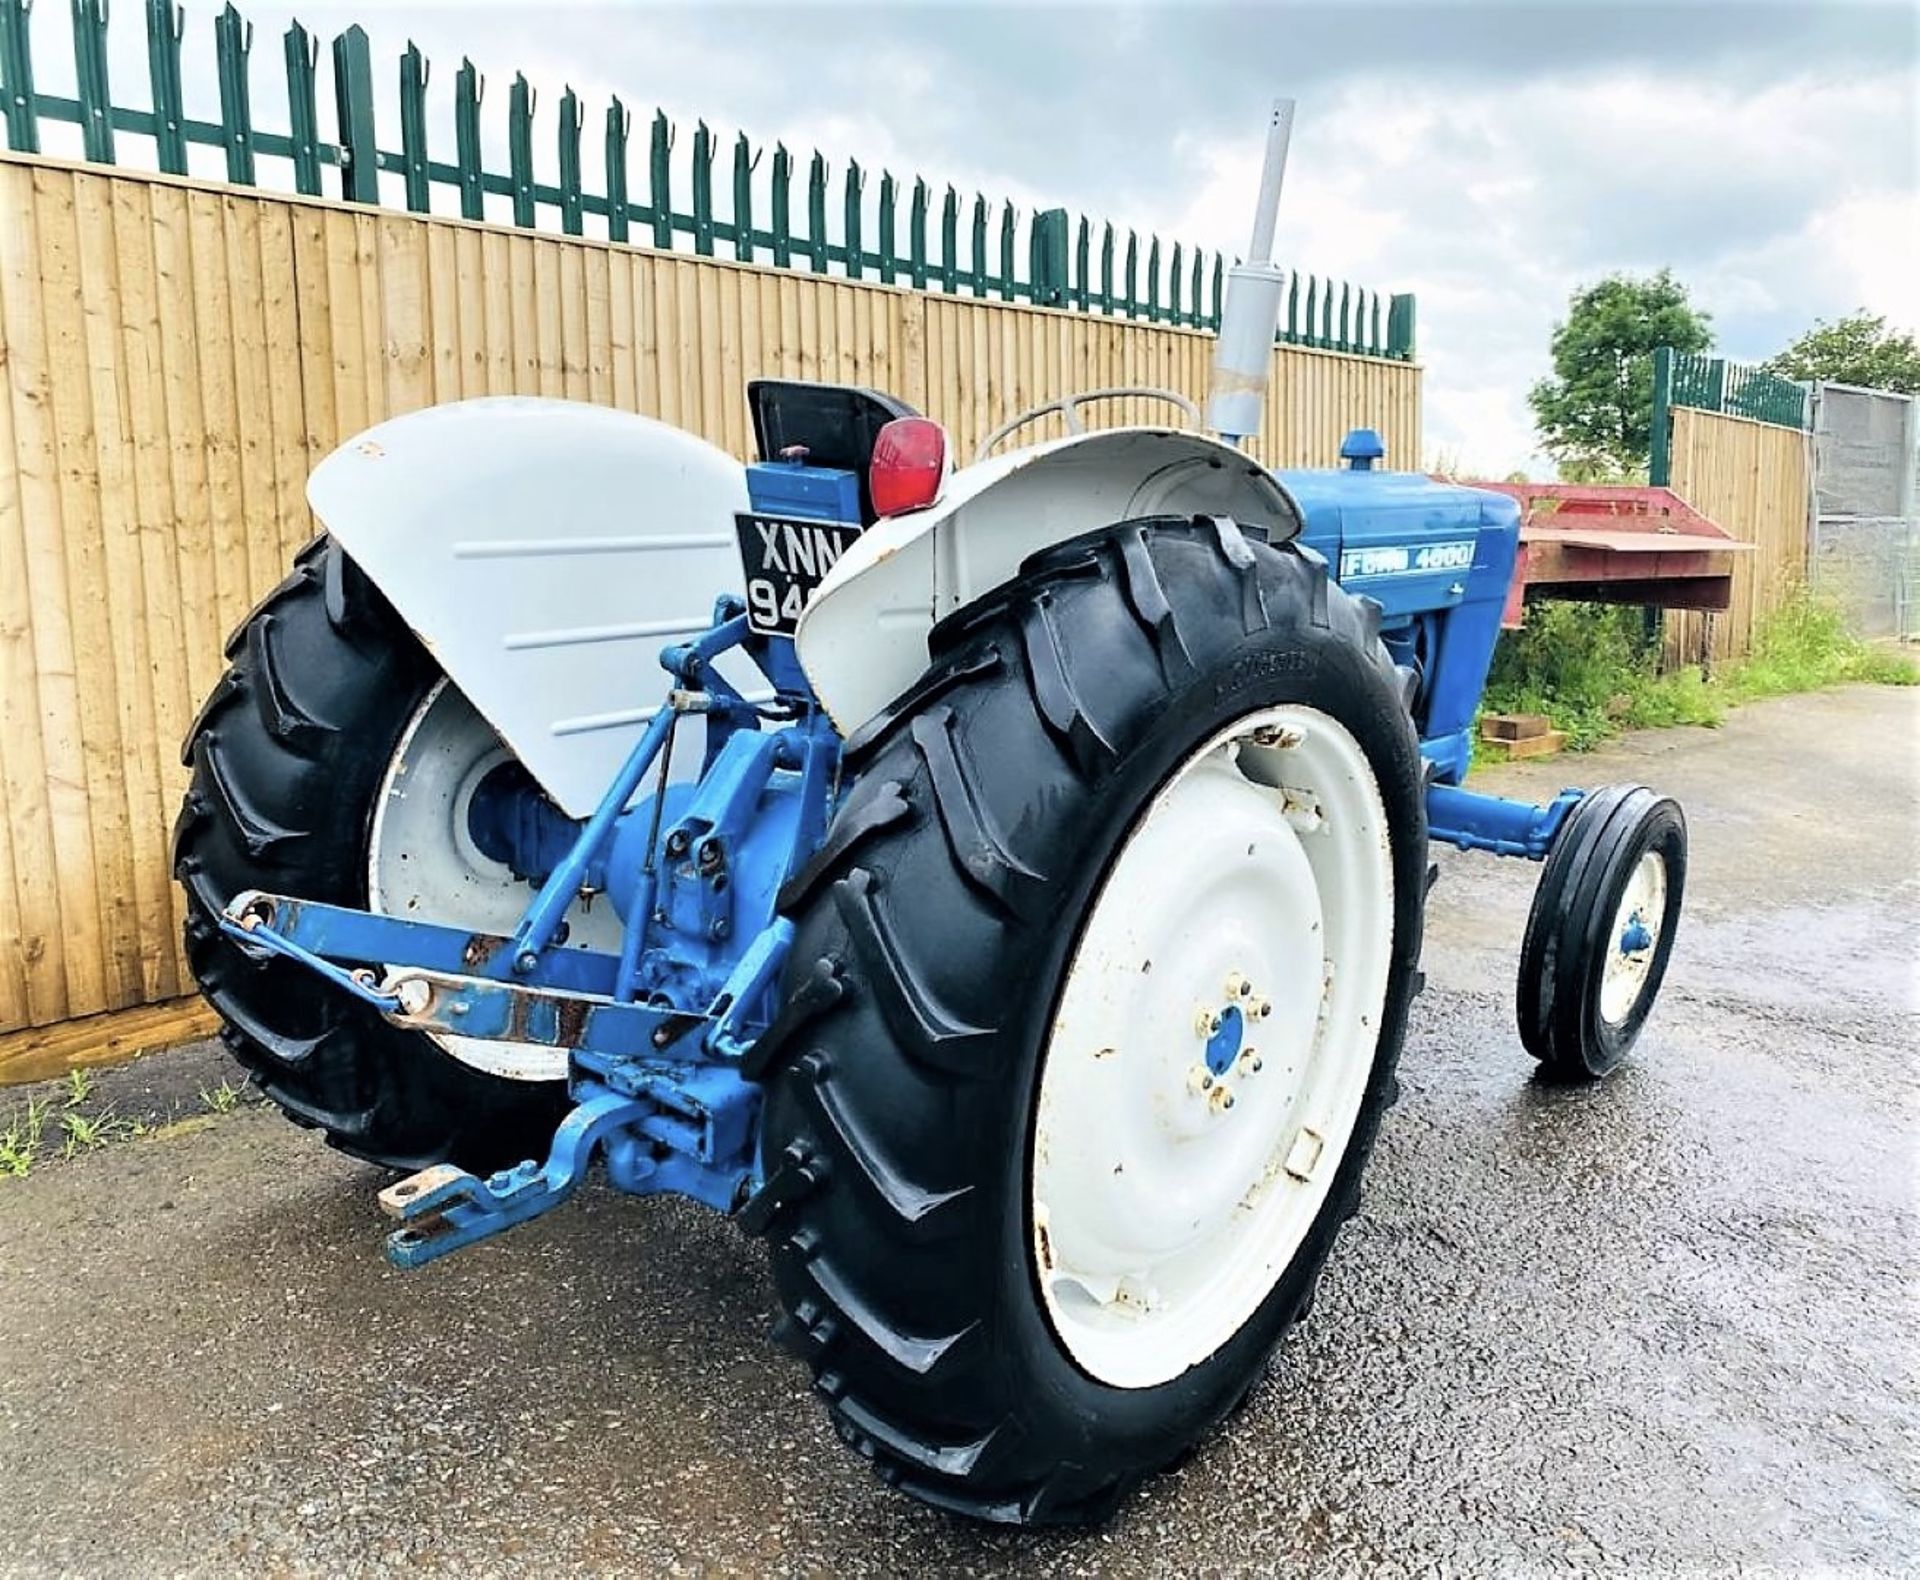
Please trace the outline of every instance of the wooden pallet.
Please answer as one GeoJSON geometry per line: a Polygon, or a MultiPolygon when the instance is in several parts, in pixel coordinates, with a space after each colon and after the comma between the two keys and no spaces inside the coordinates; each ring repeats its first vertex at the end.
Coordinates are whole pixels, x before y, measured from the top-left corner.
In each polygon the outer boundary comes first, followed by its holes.
{"type": "Polygon", "coordinates": [[[1482,742],[1497,749],[1493,755],[1499,760],[1514,760],[1556,754],[1564,748],[1566,733],[1553,729],[1548,718],[1538,714],[1503,714],[1483,716],[1480,730],[1482,742]]]}

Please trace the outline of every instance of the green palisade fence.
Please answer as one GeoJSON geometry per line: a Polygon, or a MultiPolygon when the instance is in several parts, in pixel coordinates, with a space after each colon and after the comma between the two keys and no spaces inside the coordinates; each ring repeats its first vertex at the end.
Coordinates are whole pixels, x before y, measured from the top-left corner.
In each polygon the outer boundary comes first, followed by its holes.
{"type": "Polygon", "coordinates": [[[1703,354],[1681,353],[1668,346],[1654,352],[1654,383],[1651,427],[1650,482],[1667,487],[1671,472],[1671,409],[1681,406],[1793,428],[1808,429],[1812,417],[1807,386],[1764,370],[1703,354]]]}
{"type": "MultiPolygon", "coordinates": [[[[830,233],[832,180],[824,157],[811,154],[801,195],[806,230],[793,230],[795,159],[777,145],[767,171],[765,224],[756,219],[754,181],[763,154],[741,133],[731,143],[727,213],[716,210],[714,168],[723,141],[700,122],[690,143],[688,209],[676,209],[671,188],[675,130],[657,111],[645,138],[645,203],[634,198],[632,115],[616,98],[605,113],[605,193],[584,190],[580,166],[586,111],[569,87],[555,106],[556,182],[540,181],[534,171],[536,93],[517,73],[506,96],[508,173],[482,167],[483,77],[464,59],[456,78],[452,134],[433,137],[427,114],[428,61],[411,42],[398,60],[399,151],[381,148],[376,130],[374,65],[367,33],[355,25],[331,41],[334,138],[321,137],[320,42],[296,21],[283,37],[290,125],[283,133],[253,127],[250,86],[254,29],[229,2],[214,21],[220,120],[188,115],[182,90],[183,10],[171,0],[146,0],[148,108],[114,103],[107,71],[108,0],[71,0],[76,96],[45,93],[36,88],[31,30],[35,0],[0,0],[0,117],[14,151],[42,153],[42,123],[75,125],[86,160],[109,165],[126,154],[120,134],[150,141],[158,170],[185,175],[190,144],[221,149],[227,181],[255,185],[259,160],[283,161],[294,191],[381,204],[381,175],[392,174],[408,210],[431,212],[436,186],[457,195],[445,208],[469,219],[489,218],[487,198],[501,199],[516,226],[552,225],[568,235],[598,234],[746,261],[1193,328],[1218,329],[1227,260],[1127,232],[1121,269],[1115,269],[1115,234],[1056,208],[1021,219],[1012,205],[974,195],[964,260],[960,240],[961,194],[946,188],[932,239],[931,189],[915,178],[902,213],[902,184],[884,170],[876,182],[854,161],[840,179],[839,236],[830,233]],[[867,226],[869,188],[877,194],[877,223],[867,226]],[[451,142],[453,162],[431,153],[451,142]]],[[[1408,293],[1383,297],[1351,284],[1301,275],[1292,279],[1277,342],[1407,361],[1415,355],[1415,301],[1408,293]]]]}

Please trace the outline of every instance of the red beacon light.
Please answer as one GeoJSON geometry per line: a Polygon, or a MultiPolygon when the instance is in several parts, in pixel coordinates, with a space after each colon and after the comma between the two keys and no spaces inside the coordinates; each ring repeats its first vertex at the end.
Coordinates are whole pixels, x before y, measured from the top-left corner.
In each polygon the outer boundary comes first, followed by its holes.
{"type": "Polygon", "coordinates": [[[887,422],[877,433],[868,467],[869,494],[876,517],[883,518],[923,509],[938,500],[946,472],[947,438],[941,425],[925,417],[902,417],[887,422]]]}

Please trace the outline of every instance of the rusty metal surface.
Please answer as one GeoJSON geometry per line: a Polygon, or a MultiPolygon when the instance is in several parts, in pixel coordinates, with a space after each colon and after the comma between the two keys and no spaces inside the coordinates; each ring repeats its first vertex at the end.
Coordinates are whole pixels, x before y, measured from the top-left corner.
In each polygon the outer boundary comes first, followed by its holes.
{"type": "Polygon", "coordinates": [[[1542,596],[1681,609],[1726,609],[1731,603],[1732,556],[1754,552],[1752,544],[1738,541],[1668,488],[1625,485],[1545,484],[1476,481],[1473,485],[1515,498],[1524,510],[1515,578],[1501,624],[1507,629],[1523,623],[1523,600],[1530,591],[1542,596]]]}
{"type": "Polygon", "coordinates": [[[1718,535],[1686,533],[1665,529],[1603,528],[1570,522],[1548,521],[1523,526],[1522,540],[1531,544],[1556,544],[1634,555],[1722,555],[1752,552],[1754,546],[1718,535]]]}

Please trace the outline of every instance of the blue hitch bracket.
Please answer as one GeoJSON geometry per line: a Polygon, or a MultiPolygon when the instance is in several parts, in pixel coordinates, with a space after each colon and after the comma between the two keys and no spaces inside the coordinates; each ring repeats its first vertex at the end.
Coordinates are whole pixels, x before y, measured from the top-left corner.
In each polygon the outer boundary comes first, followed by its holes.
{"type": "Polygon", "coordinates": [[[389,1186],[378,1195],[381,1209],[404,1225],[387,1236],[387,1259],[402,1270],[414,1268],[550,1211],[568,1199],[583,1181],[594,1152],[615,1134],[655,1113],[652,1103],[626,1094],[601,1090],[576,1106],[559,1126],[544,1165],[528,1161],[481,1179],[451,1165],[436,1165],[389,1186]]]}

